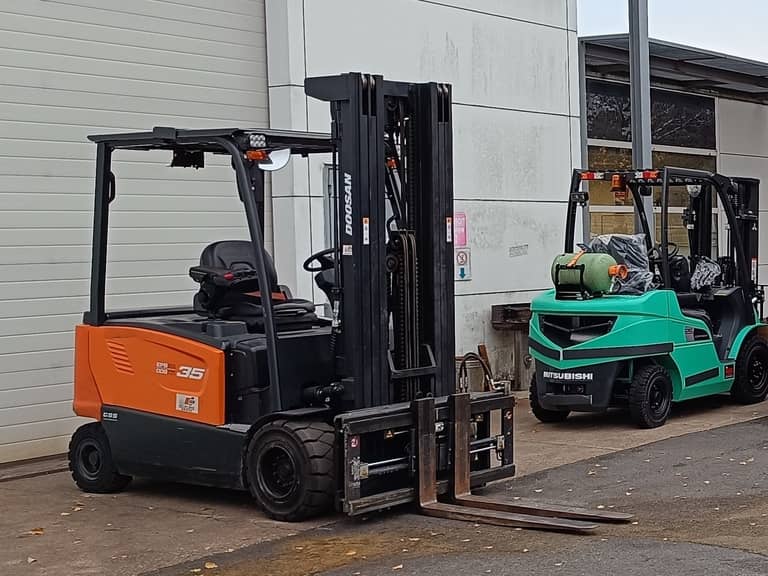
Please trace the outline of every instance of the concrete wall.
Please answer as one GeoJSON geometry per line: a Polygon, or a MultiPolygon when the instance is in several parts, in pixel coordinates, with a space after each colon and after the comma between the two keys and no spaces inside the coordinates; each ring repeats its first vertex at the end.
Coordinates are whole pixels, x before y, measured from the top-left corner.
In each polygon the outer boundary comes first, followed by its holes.
{"type": "MultiPolygon", "coordinates": [[[[479,343],[487,343],[497,372],[508,372],[512,363],[509,339],[490,328],[491,304],[529,301],[536,291],[550,286],[548,271],[552,256],[561,249],[566,196],[572,166],[580,164],[578,78],[575,0],[448,0],[440,1],[400,0],[328,0],[320,3],[297,0],[266,0],[270,112],[272,127],[326,131],[330,128],[327,104],[306,100],[302,87],[304,77],[353,71],[380,73],[391,80],[448,82],[454,86],[454,117],[455,210],[467,214],[472,280],[457,283],[457,352],[473,351],[479,343]]],[[[322,160],[294,164],[290,170],[273,176],[276,257],[281,281],[296,287],[298,295],[322,301],[309,275],[300,269],[301,260],[323,246],[322,160]]]]}
{"type": "Polygon", "coordinates": [[[727,175],[760,178],[759,260],[759,283],[768,284],[768,129],[768,106],[731,100],[719,99],[717,120],[718,130],[719,171],[727,175]]]}

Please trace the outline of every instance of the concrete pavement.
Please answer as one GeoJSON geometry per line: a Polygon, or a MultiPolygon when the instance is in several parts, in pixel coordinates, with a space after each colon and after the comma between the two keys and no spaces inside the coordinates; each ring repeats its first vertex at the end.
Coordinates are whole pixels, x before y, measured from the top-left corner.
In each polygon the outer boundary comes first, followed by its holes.
{"type": "Polygon", "coordinates": [[[604,414],[571,414],[565,422],[554,424],[542,424],[532,416],[527,399],[520,399],[516,412],[517,419],[516,430],[517,445],[515,455],[519,476],[597,456],[631,448],[661,440],[756,419],[768,416],[768,402],[746,406],[736,404],[726,395],[700,399],[674,405],[669,421],[663,427],[647,430],[636,429],[630,422],[628,413],[616,409],[604,414]]]}

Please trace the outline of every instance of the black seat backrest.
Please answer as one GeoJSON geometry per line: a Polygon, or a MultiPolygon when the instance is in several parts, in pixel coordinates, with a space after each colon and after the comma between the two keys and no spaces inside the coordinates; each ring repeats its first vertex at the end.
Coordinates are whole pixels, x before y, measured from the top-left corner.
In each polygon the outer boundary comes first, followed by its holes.
{"type": "MultiPolygon", "coordinates": [[[[256,269],[253,245],[250,241],[236,240],[228,240],[215,242],[207,246],[201,254],[200,265],[231,270],[256,269]]],[[[264,262],[271,292],[279,292],[276,271],[272,259],[265,250],[264,255],[264,262]]]]}
{"type": "Polygon", "coordinates": [[[680,255],[677,256],[672,258],[671,257],[669,262],[670,270],[670,283],[673,290],[679,293],[686,293],[691,291],[691,276],[690,265],[687,257],[680,255]]]}

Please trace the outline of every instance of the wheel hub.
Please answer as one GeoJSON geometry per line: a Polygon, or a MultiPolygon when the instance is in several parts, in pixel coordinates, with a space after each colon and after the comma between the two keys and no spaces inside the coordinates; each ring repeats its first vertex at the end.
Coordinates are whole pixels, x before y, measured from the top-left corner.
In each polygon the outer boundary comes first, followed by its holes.
{"type": "Polygon", "coordinates": [[[663,382],[656,380],[651,385],[649,388],[649,407],[653,414],[658,416],[663,414],[666,411],[669,400],[668,395],[663,382]]]}
{"type": "Polygon", "coordinates": [[[286,499],[296,488],[298,481],[296,464],[292,455],[286,450],[278,446],[273,446],[264,451],[258,466],[258,480],[263,490],[269,494],[272,499],[279,500],[286,499]]]}
{"type": "Polygon", "coordinates": [[[766,384],[766,380],[768,377],[768,371],[766,371],[766,367],[760,358],[756,356],[753,356],[749,364],[748,377],[750,385],[753,391],[758,392],[762,391],[762,390],[766,384]]]}
{"type": "Polygon", "coordinates": [[[96,442],[86,440],[79,446],[77,461],[82,475],[89,480],[96,480],[101,469],[103,460],[100,448],[96,442]]]}

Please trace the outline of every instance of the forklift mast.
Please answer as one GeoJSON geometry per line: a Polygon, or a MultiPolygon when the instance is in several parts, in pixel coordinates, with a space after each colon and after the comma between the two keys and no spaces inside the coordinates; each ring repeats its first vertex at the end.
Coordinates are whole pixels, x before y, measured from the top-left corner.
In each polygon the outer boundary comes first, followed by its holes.
{"type": "Polygon", "coordinates": [[[404,402],[427,396],[444,396],[455,392],[454,359],[454,306],[452,213],[453,209],[451,87],[436,83],[419,84],[388,81],[377,75],[352,73],[336,76],[305,79],[306,95],[331,103],[335,171],[332,196],[336,217],[333,235],[337,258],[335,289],[332,305],[337,372],[344,389],[342,407],[347,410],[404,402]]]}

